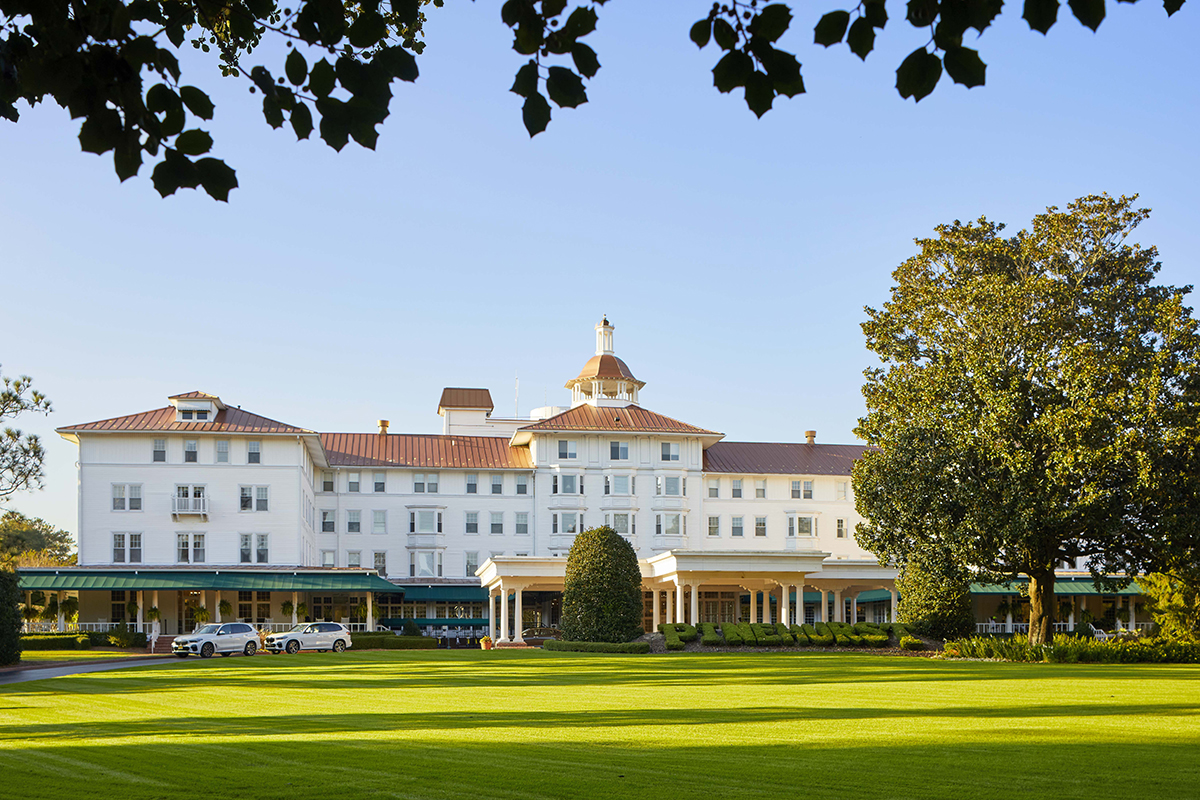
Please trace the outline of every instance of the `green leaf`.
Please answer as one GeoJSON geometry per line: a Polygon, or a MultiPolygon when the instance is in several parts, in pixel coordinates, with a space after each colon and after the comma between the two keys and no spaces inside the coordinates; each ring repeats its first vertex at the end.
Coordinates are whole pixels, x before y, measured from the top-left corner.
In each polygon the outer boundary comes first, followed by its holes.
{"type": "Polygon", "coordinates": [[[578,42],[572,46],[571,53],[573,61],[577,70],[583,75],[589,78],[593,78],[600,68],[600,64],[594,50],[589,46],[581,42],[578,42]]]}
{"type": "Polygon", "coordinates": [[[515,78],[514,83],[510,91],[524,97],[528,97],[538,91],[538,77],[537,64],[534,60],[530,60],[517,71],[515,78]]]}
{"type": "Polygon", "coordinates": [[[316,25],[321,38],[321,42],[328,46],[334,46],[341,41],[345,33],[346,21],[343,3],[339,0],[308,0],[306,7],[312,6],[316,15],[316,25]]]}
{"type": "Polygon", "coordinates": [[[320,130],[321,138],[336,151],[340,151],[349,141],[349,121],[344,102],[336,98],[326,97],[317,101],[317,110],[321,113],[320,130]]]}
{"type": "Polygon", "coordinates": [[[1023,17],[1033,30],[1046,34],[1056,21],[1059,7],[1059,0],[1025,0],[1023,17]]]}
{"type": "Polygon", "coordinates": [[[526,98],[522,111],[523,122],[531,138],[544,131],[551,118],[551,109],[549,104],[540,93],[535,92],[526,98]]]}
{"type": "Polygon", "coordinates": [[[206,193],[218,201],[227,202],[229,192],[238,186],[235,170],[226,165],[222,160],[210,157],[198,160],[194,165],[200,182],[206,193]]]}
{"type": "Polygon", "coordinates": [[[944,65],[947,73],[955,82],[971,88],[985,84],[986,65],[980,58],[976,50],[964,47],[959,47],[946,51],[943,57],[944,65]]]}
{"type": "Polygon", "coordinates": [[[1095,32],[1106,16],[1105,0],[1068,0],[1068,4],[1076,18],[1084,25],[1095,32]]]}
{"type": "Polygon", "coordinates": [[[730,51],[736,46],[738,39],[737,35],[733,27],[725,19],[716,19],[713,25],[713,37],[719,47],[723,50],[730,51]]]}
{"type": "Polygon", "coordinates": [[[178,135],[175,141],[175,148],[183,154],[191,156],[202,155],[211,149],[213,141],[209,133],[199,129],[190,129],[178,135]]]}
{"type": "Polygon", "coordinates": [[[351,45],[360,48],[372,47],[387,35],[387,26],[382,15],[374,11],[364,11],[351,26],[348,32],[348,37],[351,45]]]}
{"type": "Polygon", "coordinates": [[[595,30],[597,22],[597,14],[591,7],[581,6],[574,9],[568,18],[562,29],[565,35],[571,38],[578,38],[589,34],[595,30]]]}
{"type": "Polygon", "coordinates": [[[420,5],[419,0],[391,0],[391,6],[399,21],[405,25],[413,25],[418,19],[420,5]]]}
{"type": "Polygon", "coordinates": [[[308,67],[305,57],[296,49],[292,49],[287,58],[285,64],[285,72],[288,79],[294,86],[302,86],[306,81],[308,74],[308,67]]]}
{"type": "Polygon", "coordinates": [[[174,136],[182,131],[186,120],[186,115],[181,106],[167,109],[160,127],[160,133],[166,137],[174,136]]]}
{"type": "Polygon", "coordinates": [[[801,65],[793,54],[770,47],[759,52],[759,57],[772,81],[776,93],[789,97],[804,93],[805,89],[801,73],[801,65]]]}
{"type": "Polygon", "coordinates": [[[756,38],[772,43],[778,40],[789,28],[792,17],[790,9],[786,4],[772,4],[766,6],[757,14],[753,17],[747,28],[750,34],[756,38]]]}
{"type": "Polygon", "coordinates": [[[335,86],[335,74],[333,66],[323,58],[311,68],[308,85],[313,94],[320,98],[328,96],[333,90],[335,86]]]}
{"type": "Polygon", "coordinates": [[[713,69],[714,85],[720,92],[727,93],[740,86],[744,86],[754,72],[754,62],[748,54],[738,50],[734,50],[728,53],[717,62],[713,69]]]}
{"type": "Polygon", "coordinates": [[[970,26],[974,28],[981,33],[989,26],[1000,13],[1003,7],[1003,0],[968,0],[967,11],[970,26]]]}
{"type": "Polygon", "coordinates": [[[708,43],[711,37],[713,24],[711,20],[706,18],[695,23],[691,28],[689,32],[690,39],[700,48],[704,48],[708,43]]]}
{"type": "MultiPolygon", "coordinates": [[[[148,90],[145,101],[147,110],[155,114],[160,114],[169,109],[180,107],[180,96],[165,84],[160,83],[153,86],[148,90]]],[[[200,91],[193,87],[182,87],[181,94],[190,89],[198,93],[200,91]]],[[[184,95],[184,102],[187,102],[187,95],[184,95]]],[[[211,101],[209,107],[211,115],[211,101]]]]}
{"type": "Polygon", "coordinates": [[[279,102],[273,93],[264,96],[262,105],[264,118],[273,129],[277,129],[282,126],[284,121],[283,112],[279,102]]]}
{"type": "Polygon", "coordinates": [[[313,124],[311,111],[305,103],[299,102],[292,111],[290,117],[290,121],[298,140],[308,139],[313,129],[313,124]]]}
{"type": "Polygon", "coordinates": [[[80,128],[79,139],[82,151],[101,154],[115,148],[120,142],[123,129],[120,115],[115,109],[104,107],[96,110],[85,119],[80,128]]]}
{"type": "Polygon", "coordinates": [[[939,58],[922,47],[914,51],[905,59],[897,70],[897,80],[896,87],[902,98],[911,97],[918,102],[932,92],[939,80],[942,72],[942,64],[939,58]]]}
{"type": "Polygon", "coordinates": [[[774,96],[773,83],[765,73],[755,70],[748,78],[745,85],[745,100],[750,110],[760,118],[772,107],[774,96]]]}
{"type": "Polygon", "coordinates": [[[883,29],[888,21],[888,16],[884,0],[865,0],[863,7],[863,14],[868,21],[874,28],[883,29]]]}
{"type": "Polygon", "coordinates": [[[120,181],[124,181],[138,173],[142,164],[142,149],[139,139],[139,133],[135,128],[125,132],[121,141],[114,149],[114,167],[120,181]]]}
{"type": "Polygon", "coordinates": [[[1186,0],[1164,0],[1164,8],[1169,17],[1171,16],[1179,10],[1186,0]]]}
{"type": "Polygon", "coordinates": [[[415,57],[402,46],[396,45],[384,49],[376,55],[374,61],[380,63],[392,77],[408,82],[414,82],[419,76],[419,69],[415,57]]]}
{"type": "Polygon", "coordinates": [[[865,16],[861,16],[851,24],[846,40],[847,44],[852,52],[864,61],[873,49],[875,37],[875,29],[865,16]]]}
{"type": "Polygon", "coordinates": [[[925,27],[933,23],[939,12],[939,0],[909,0],[907,6],[907,20],[915,27],[925,27]]]}
{"type": "Polygon", "coordinates": [[[586,90],[581,78],[571,70],[563,67],[553,66],[549,70],[546,87],[551,100],[561,107],[575,108],[579,105],[587,102],[586,90]]]}
{"type": "Polygon", "coordinates": [[[171,148],[166,148],[164,152],[164,160],[157,165],[152,174],[152,181],[156,190],[164,197],[174,194],[179,188],[193,188],[199,185],[200,177],[199,172],[194,164],[187,158],[171,148]]]}
{"type": "Polygon", "coordinates": [[[182,86],[179,91],[179,95],[190,112],[201,119],[206,120],[211,120],[213,116],[214,106],[206,93],[193,86],[182,86]]]}
{"type": "Polygon", "coordinates": [[[566,4],[566,0],[542,0],[542,14],[545,18],[550,19],[559,16],[565,8],[566,4]]]}
{"type": "Polygon", "coordinates": [[[848,11],[838,10],[827,13],[821,17],[814,30],[814,43],[828,47],[841,42],[849,24],[850,15],[848,11]]]}

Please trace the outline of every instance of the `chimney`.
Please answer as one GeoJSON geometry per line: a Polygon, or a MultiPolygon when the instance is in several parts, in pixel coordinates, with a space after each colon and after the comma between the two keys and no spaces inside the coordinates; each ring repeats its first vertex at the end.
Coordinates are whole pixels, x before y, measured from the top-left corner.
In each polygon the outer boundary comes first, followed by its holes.
{"type": "Polygon", "coordinates": [[[815,444],[816,432],[815,430],[804,431],[807,443],[808,444],[815,444]]]}
{"type": "Polygon", "coordinates": [[[387,434],[388,432],[389,420],[378,420],[377,422],[380,434],[387,434]]]}

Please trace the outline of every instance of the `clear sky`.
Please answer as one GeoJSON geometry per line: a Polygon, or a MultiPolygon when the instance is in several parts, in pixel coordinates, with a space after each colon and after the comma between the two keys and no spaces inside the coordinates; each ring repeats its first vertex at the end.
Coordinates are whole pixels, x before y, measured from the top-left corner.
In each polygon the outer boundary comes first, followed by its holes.
{"type": "MultiPolygon", "coordinates": [[[[241,185],[226,206],[194,191],[159,200],[148,174],[119,185],[109,159],[79,152],[76,123],[55,105],[27,111],[18,126],[0,120],[0,275],[4,320],[0,351],[4,374],[29,374],[55,404],[50,418],[22,418],[18,426],[41,434],[47,447],[45,491],[15,496],[8,505],[76,531],[76,449],[53,433],[54,427],[162,407],[168,395],[200,388],[264,416],[322,431],[367,431],[388,417],[393,432],[439,432],[436,402],[443,386],[488,386],[502,414],[513,412],[514,377],[520,377],[520,411],[569,400],[563,385],[594,352],[594,325],[605,312],[616,326],[616,349],[642,381],[645,407],[744,440],[797,441],[811,428],[823,442],[854,442],[863,369],[874,362],[862,339],[863,307],[886,299],[893,270],[938,223],[987,216],[1019,229],[1041,210],[1092,192],[1135,193],[1155,212],[1138,237],[1160,248],[1165,283],[1197,282],[1200,100],[1200,3],[1188,3],[1171,19],[1151,0],[1132,6],[1113,2],[1097,35],[1083,28],[1064,6],[1048,38],[1028,30],[1014,1],[977,44],[988,67],[988,86],[972,90],[944,82],[918,105],[895,94],[894,69],[927,36],[905,23],[901,2],[887,3],[893,21],[864,65],[843,46],[826,51],[811,44],[813,24],[829,3],[796,3],[797,20],[780,45],[799,53],[809,94],[782,100],[761,120],[710,84],[716,46],[697,52],[686,31],[708,8],[706,2],[610,2],[590,39],[603,64],[581,109],[557,112],[548,132],[530,141],[520,123],[520,98],[507,92],[519,64],[495,0],[455,1],[431,12],[419,82],[395,85],[396,99],[375,153],[350,145],[341,154],[268,127],[243,84],[220,78],[214,62],[188,54],[189,81],[208,89],[217,105],[215,153],[237,168],[241,185]]],[[[264,48],[244,63],[281,67],[279,53],[264,48]]]]}

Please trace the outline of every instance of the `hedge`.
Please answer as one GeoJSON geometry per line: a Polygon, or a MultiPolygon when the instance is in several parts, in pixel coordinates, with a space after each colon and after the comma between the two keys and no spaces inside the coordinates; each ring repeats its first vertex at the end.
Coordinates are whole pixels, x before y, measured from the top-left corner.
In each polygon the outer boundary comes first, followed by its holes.
{"type": "Polygon", "coordinates": [[[372,634],[356,633],[351,635],[352,648],[362,650],[380,649],[387,650],[410,650],[437,649],[438,641],[435,637],[417,636],[400,636],[389,634],[372,634]]]}
{"type": "Polygon", "coordinates": [[[825,622],[818,622],[815,626],[806,624],[801,628],[814,645],[826,647],[835,645],[835,637],[825,622]]]}
{"type": "Polygon", "coordinates": [[[728,622],[721,622],[721,632],[725,640],[726,645],[731,646],[741,646],[746,643],[736,623],[728,622]]]}
{"type": "Polygon", "coordinates": [[[775,631],[778,634],[785,645],[792,645],[796,644],[796,641],[792,635],[787,625],[778,621],[774,626],[775,631]]]}
{"type": "Polygon", "coordinates": [[[950,658],[998,658],[1011,661],[1065,663],[1200,663],[1200,642],[1177,642],[1164,639],[1118,639],[1100,640],[1070,637],[1056,637],[1050,645],[1030,645],[1027,639],[1019,637],[1007,638],[973,637],[945,643],[944,654],[950,658]]]}
{"type": "Polygon", "coordinates": [[[925,649],[925,644],[919,639],[911,635],[907,635],[900,639],[900,645],[902,649],[910,651],[919,651],[925,649]]]}
{"type": "Polygon", "coordinates": [[[790,632],[794,639],[797,645],[802,647],[811,646],[813,643],[804,629],[804,627],[810,627],[793,624],[790,628],[790,632]]]}
{"type": "Polygon", "coordinates": [[[690,625],[679,623],[659,623],[658,631],[664,634],[667,650],[684,650],[684,643],[695,640],[698,634],[696,628],[690,625]]]}
{"type": "MultiPolygon", "coordinates": [[[[111,631],[103,632],[92,631],[86,632],[74,631],[58,632],[54,631],[22,635],[22,640],[29,638],[87,638],[91,647],[121,647],[129,649],[139,649],[146,648],[148,644],[146,634],[125,629],[123,633],[120,627],[111,631]]],[[[66,646],[51,646],[39,649],[74,649],[66,646]]]]}
{"type": "Polygon", "coordinates": [[[543,645],[543,650],[566,652],[610,653],[629,654],[645,654],[650,652],[649,642],[637,641],[622,643],[562,641],[558,640],[547,640],[543,645]]]}
{"type": "Polygon", "coordinates": [[[65,635],[39,635],[33,634],[20,637],[21,649],[29,651],[74,650],[86,650],[91,648],[91,641],[88,636],[79,634],[65,635]]]}
{"type": "Polygon", "coordinates": [[[21,648],[21,638],[20,633],[23,622],[19,605],[22,599],[22,594],[19,588],[19,578],[16,572],[0,567],[0,666],[19,663],[21,648]]]}
{"type": "Polygon", "coordinates": [[[870,623],[862,622],[855,624],[854,629],[855,633],[862,637],[867,645],[873,647],[886,647],[889,642],[889,634],[876,625],[870,623]]]}
{"type": "Polygon", "coordinates": [[[724,642],[716,630],[716,626],[712,623],[700,623],[698,628],[701,638],[701,644],[708,646],[719,646],[724,642]]]}

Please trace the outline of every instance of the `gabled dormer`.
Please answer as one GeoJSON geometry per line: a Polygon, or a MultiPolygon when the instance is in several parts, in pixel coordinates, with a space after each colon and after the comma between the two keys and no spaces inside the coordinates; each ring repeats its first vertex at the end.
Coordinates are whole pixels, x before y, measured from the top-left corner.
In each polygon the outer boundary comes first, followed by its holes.
{"type": "Polygon", "coordinates": [[[218,412],[226,408],[219,397],[198,391],[194,391],[169,397],[169,402],[175,409],[175,421],[180,422],[204,423],[214,421],[218,412]]]}

